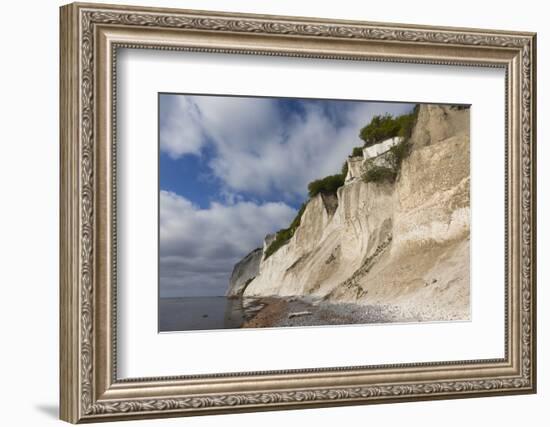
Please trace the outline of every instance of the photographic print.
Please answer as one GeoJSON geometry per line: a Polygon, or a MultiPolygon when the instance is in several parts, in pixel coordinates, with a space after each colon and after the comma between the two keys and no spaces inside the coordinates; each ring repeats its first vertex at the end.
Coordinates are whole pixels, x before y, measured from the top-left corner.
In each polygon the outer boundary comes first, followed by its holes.
{"type": "Polygon", "coordinates": [[[159,93],[159,332],[247,328],[313,326],[439,321],[470,320],[470,106],[347,100],[159,93]]]}

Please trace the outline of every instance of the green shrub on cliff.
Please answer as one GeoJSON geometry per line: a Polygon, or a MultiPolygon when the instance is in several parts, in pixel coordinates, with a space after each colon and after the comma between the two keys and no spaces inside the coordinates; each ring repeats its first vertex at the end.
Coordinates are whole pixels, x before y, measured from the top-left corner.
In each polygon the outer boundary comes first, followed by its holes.
{"type": "Polygon", "coordinates": [[[411,113],[399,116],[395,119],[399,122],[400,129],[397,135],[398,136],[402,137],[406,140],[410,138],[413,129],[417,119],[419,110],[419,103],[413,109],[411,113]]]}
{"type": "Polygon", "coordinates": [[[379,115],[373,117],[370,123],[360,130],[359,137],[365,142],[364,146],[366,147],[377,144],[379,142],[392,137],[397,136],[400,130],[400,125],[393,116],[389,114],[379,115]]]}
{"type": "MultiPolygon", "coordinates": [[[[338,189],[343,186],[348,170],[347,160],[342,166],[340,174],[332,175],[313,181],[308,184],[309,198],[311,199],[320,193],[325,194],[335,194],[338,189]]],[[[281,247],[287,243],[293,236],[296,230],[300,224],[303,213],[308,202],[304,202],[299,210],[296,216],[288,228],[282,229],[277,232],[275,238],[265,251],[264,255],[264,259],[266,259],[274,253],[281,247]]]]}
{"type": "Polygon", "coordinates": [[[288,228],[282,229],[277,232],[275,238],[268,247],[265,251],[264,256],[264,260],[266,259],[274,253],[281,247],[287,243],[294,234],[299,225],[300,225],[302,216],[305,210],[307,202],[302,204],[296,216],[288,228]]]}
{"type": "Polygon", "coordinates": [[[391,161],[396,171],[399,171],[403,159],[407,157],[410,152],[410,144],[407,139],[389,149],[390,153],[391,161]]]}
{"type": "Polygon", "coordinates": [[[348,170],[348,165],[347,161],[344,161],[341,168],[341,174],[344,178],[347,176],[348,170]]]}
{"type": "Polygon", "coordinates": [[[351,156],[354,157],[363,156],[363,147],[354,147],[352,151],[352,152],[351,156]]]}
{"type": "Polygon", "coordinates": [[[392,167],[386,167],[382,166],[372,165],[363,175],[363,181],[368,183],[369,182],[373,182],[380,183],[385,181],[393,183],[397,176],[397,171],[392,167]]]}
{"type": "Polygon", "coordinates": [[[407,157],[410,152],[410,144],[408,140],[405,140],[400,143],[390,148],[388,152],[383,155],[387,165],[378,165],[374,164],[374,160],[369,160],[366,165],[366,171],[363,173],[362,178],[364,182],[394,182],[401,168],[402,161],[407,157]]]}
{"type": "Polygon", "coordinates": [[[410,136],[418,115],[419,105],[416,105],[411,113],[395,117],[389,114],[374,116],[369,124],[364,127],[360,130],[359,136],[364,142],[364,147],[372,146],[384,140],[398,136],[408,139],[410,136]]]}
{"type": "Polygon", "coordinates": [[[310,199],[314,197],[319,193],[330,194],[335,194],[338,188],[344,185],[345,175],[341,174],[335,174],[337,175],[332,175],[313,181],[308,184],[308,190],[310,199]]]}

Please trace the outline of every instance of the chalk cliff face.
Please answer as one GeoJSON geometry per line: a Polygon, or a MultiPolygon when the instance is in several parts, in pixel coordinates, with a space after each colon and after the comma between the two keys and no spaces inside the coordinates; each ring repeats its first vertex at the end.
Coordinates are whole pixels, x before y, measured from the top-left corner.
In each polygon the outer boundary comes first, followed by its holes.
{"type": "Polygon", "coordinates": [[[353,302],[361,304],[390,304],[398,307],[409,316],[423,320],[468,319],[469,315],[470,156],[469,143],[469,110],[430,105],[420,107],[417,122],[410,139],[411,152],[403,161],[396,182],[366,183],[361,179],[348,180],[338,191],[336,196],[317,195],[308,202],[299,225],[291,240],[266,259],[260,252],[258,271],[241,277],[253,277],[244,290],[243,296],[313,296],[332,301],[353,302]]]}
{"type": "Polygon", "coordinates": [[[226,296],[231,297],[236,297],[242,294],[248,284],[258,275],[259,267],[263,254],[263,248],[257,248],[248,254],[234,266],[230,279],[229,287],[226,296]]]}

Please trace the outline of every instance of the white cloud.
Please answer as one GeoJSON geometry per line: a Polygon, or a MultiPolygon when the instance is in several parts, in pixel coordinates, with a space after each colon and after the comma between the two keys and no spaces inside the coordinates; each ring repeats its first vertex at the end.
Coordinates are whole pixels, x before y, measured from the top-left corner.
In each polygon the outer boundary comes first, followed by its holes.
{"type": "Polygon", "coordinates": [[[221,180],[225,192],[245,192],[261,197],[275,191],[290,200],[302,197],[307,193],[307,183],[314,179],[338,172],[342,164],[353,147],[361,144],[358,135],[360,128],[369,122],[373,115],[384,113],[400,114],[408,111],[413,106],[404,104],[353,102],[330,103],[304,102],[304,111],[283,114],[274,99],[204,96],[165,95],[161,102],[161,149],[174,158],[187,154],[200,154],[205,144],[212,144],[215,149],[209,164],[212,174],[221,180]]]}
{"type": "Polygon", "coordinates": [[[288,225],[296,213],[294,209],[282,202],[258,204],[239,201],[232,205],[223,205],[219,203],[212,203],[208,209],[201,209],[183,197],[171,192],[160,191],[160,256],[161,292],[163,296],[185,295],[189,296],[202,295],[219,295],[224,293],[234,264],[254,248],[261,246],[265,235],[288,225]]]}
{"type": "Polygon", "coordinates": [[[206,136],[202,128],[201,112],[190,98],[183,96],[165,96],[160,104],[160,133],[161,149],[175,159],[186,154],[199,154],[206,136]]]}

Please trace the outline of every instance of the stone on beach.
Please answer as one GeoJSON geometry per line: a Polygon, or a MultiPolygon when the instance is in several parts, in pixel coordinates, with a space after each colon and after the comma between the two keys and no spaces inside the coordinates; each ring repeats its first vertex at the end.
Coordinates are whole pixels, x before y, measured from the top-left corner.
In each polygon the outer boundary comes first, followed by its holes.
{"type": "Polygon", "coordinates": [[[312,315],[312,312],[308,311],[301,311],[303,312],[299,312],[289,313],[288,318],[291,319],[295,317],[305,316],[312,315]]]}

